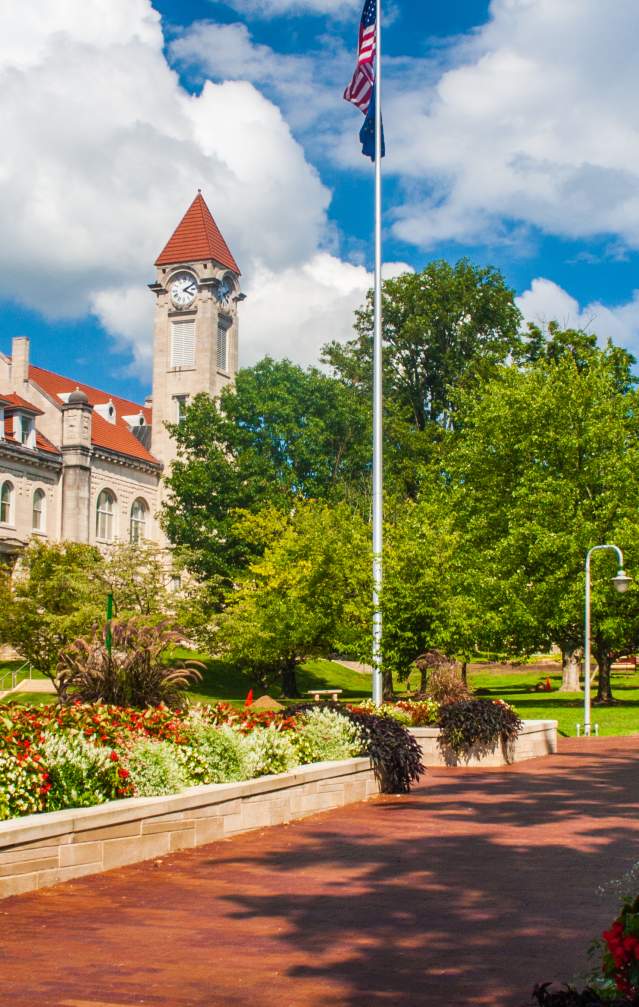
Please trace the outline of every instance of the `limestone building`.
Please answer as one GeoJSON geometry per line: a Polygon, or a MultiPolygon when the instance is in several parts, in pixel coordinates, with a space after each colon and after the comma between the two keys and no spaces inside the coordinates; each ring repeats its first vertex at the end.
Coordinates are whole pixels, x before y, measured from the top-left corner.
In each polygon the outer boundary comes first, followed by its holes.
{"type": "Polygon", "coordinates": [[[175,446],[165,424],[179,422],[191,398],[201,391],[217,396],[223,386],[234,380],[238,364],[238,305],[243,298],[239,288],[240,270],[204,200],[199,192],[155,263],[156,279],[149,287],[155,299],[155,315],[152,395],[143,405],[41,368],[31,361],[28,337],[13,338],[10,357],[0,353],[0,557],[14,557],[34,536],[51,541],[70,540],[106,546],[115,540],[163,542],[158,520],[163,474],[175,456],[175,446]]]}

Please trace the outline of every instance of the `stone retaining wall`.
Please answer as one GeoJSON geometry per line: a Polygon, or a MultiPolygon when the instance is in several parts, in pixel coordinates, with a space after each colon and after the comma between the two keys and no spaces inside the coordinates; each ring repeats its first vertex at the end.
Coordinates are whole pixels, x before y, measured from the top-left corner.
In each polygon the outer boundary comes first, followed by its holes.
{"type": "Polygon", "coordinates": [[[492,749],[481,750],[475,746],[469,753],[458,756],[450,750],[442,750],[439,744],[440,728],[409,728],[410,732],[418,741],[422,750],[423,763],[426,767],[437,766],[498,767],[525,760],[544,756],[557,751],[557,730],[558,722],[554,720],[528,720],[523,722],[524,726],[514,745],[507,752],[499,741],[492,749]]]}
{"type": "Polygon", "coordinates": [[[282,775],[264,777],[241,783],[193,787],[175,796],[121,800],[90,808],[40,814],[0,823],[0,898],[41,888],[79,877],[166,855],[177,850],[199,846],[257,828],[283,823],[366,799],[378,793],[378,785],[367,757],[303,766],[282,775]]]}

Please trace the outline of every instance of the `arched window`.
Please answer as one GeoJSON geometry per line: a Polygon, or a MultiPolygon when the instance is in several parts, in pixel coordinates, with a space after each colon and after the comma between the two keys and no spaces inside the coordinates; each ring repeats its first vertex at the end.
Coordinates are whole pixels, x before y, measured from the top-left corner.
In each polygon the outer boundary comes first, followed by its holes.
{"type": "Polygon", "coordinates": [[[130,543],[138,543],[142,541],[146,538],[146,528],[148,509],[146,502],[143,499],[139,498],[134,501],[131,509],[130,524],[130,543]]]}
{"type": "Polygon", "coordinates": [[[11,482],[5,480],[0,490],[0,523],[10,525],[14,523],[13,513],[14,499],[14,488],[11,482]]]}
{"type": "Polygon", "coordinates": [[[101,541],[109,542],[113,541],[114,533],[115,497],[110,491],[105,489],[100,493],[97,503],[96,528],[96,538],[101,541]]]}
{"type": "Polygon", "coordinates": [[[32,526],[33,530],[39,532],[44,532],[46,527],[46,493],[41,489],[36,489],[33,495],[32,526]]]}

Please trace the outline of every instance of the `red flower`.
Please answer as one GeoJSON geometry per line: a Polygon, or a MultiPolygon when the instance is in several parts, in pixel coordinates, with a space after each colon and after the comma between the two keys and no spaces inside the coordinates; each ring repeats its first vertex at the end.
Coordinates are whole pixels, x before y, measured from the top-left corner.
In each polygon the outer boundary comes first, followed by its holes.
{"type": "Polygon", "coordinates": [[[123,779],[127,779],[130,775],[129,771],[123,768],[119,768],[118,773],[119,777],[123,779]]]}
{"type": "Polygon", "coordinates": [[[119,757],[117,753],[115,751],[111,751],[110,756],[110,760],[114,762],[118,761],[119,757]]]}

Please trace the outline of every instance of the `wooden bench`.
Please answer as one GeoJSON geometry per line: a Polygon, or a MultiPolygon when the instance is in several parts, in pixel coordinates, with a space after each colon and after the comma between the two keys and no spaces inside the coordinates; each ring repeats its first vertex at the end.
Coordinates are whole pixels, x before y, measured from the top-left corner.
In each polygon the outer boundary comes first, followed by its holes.
{"type": "Polygon", "coordinates": [[[343,690],[341,689],[317,689],[315,690],[309,690],[306,694],[313,696],[315,701],[320,701],[320,697],[330,695],[335,703],[343,690]]]}

